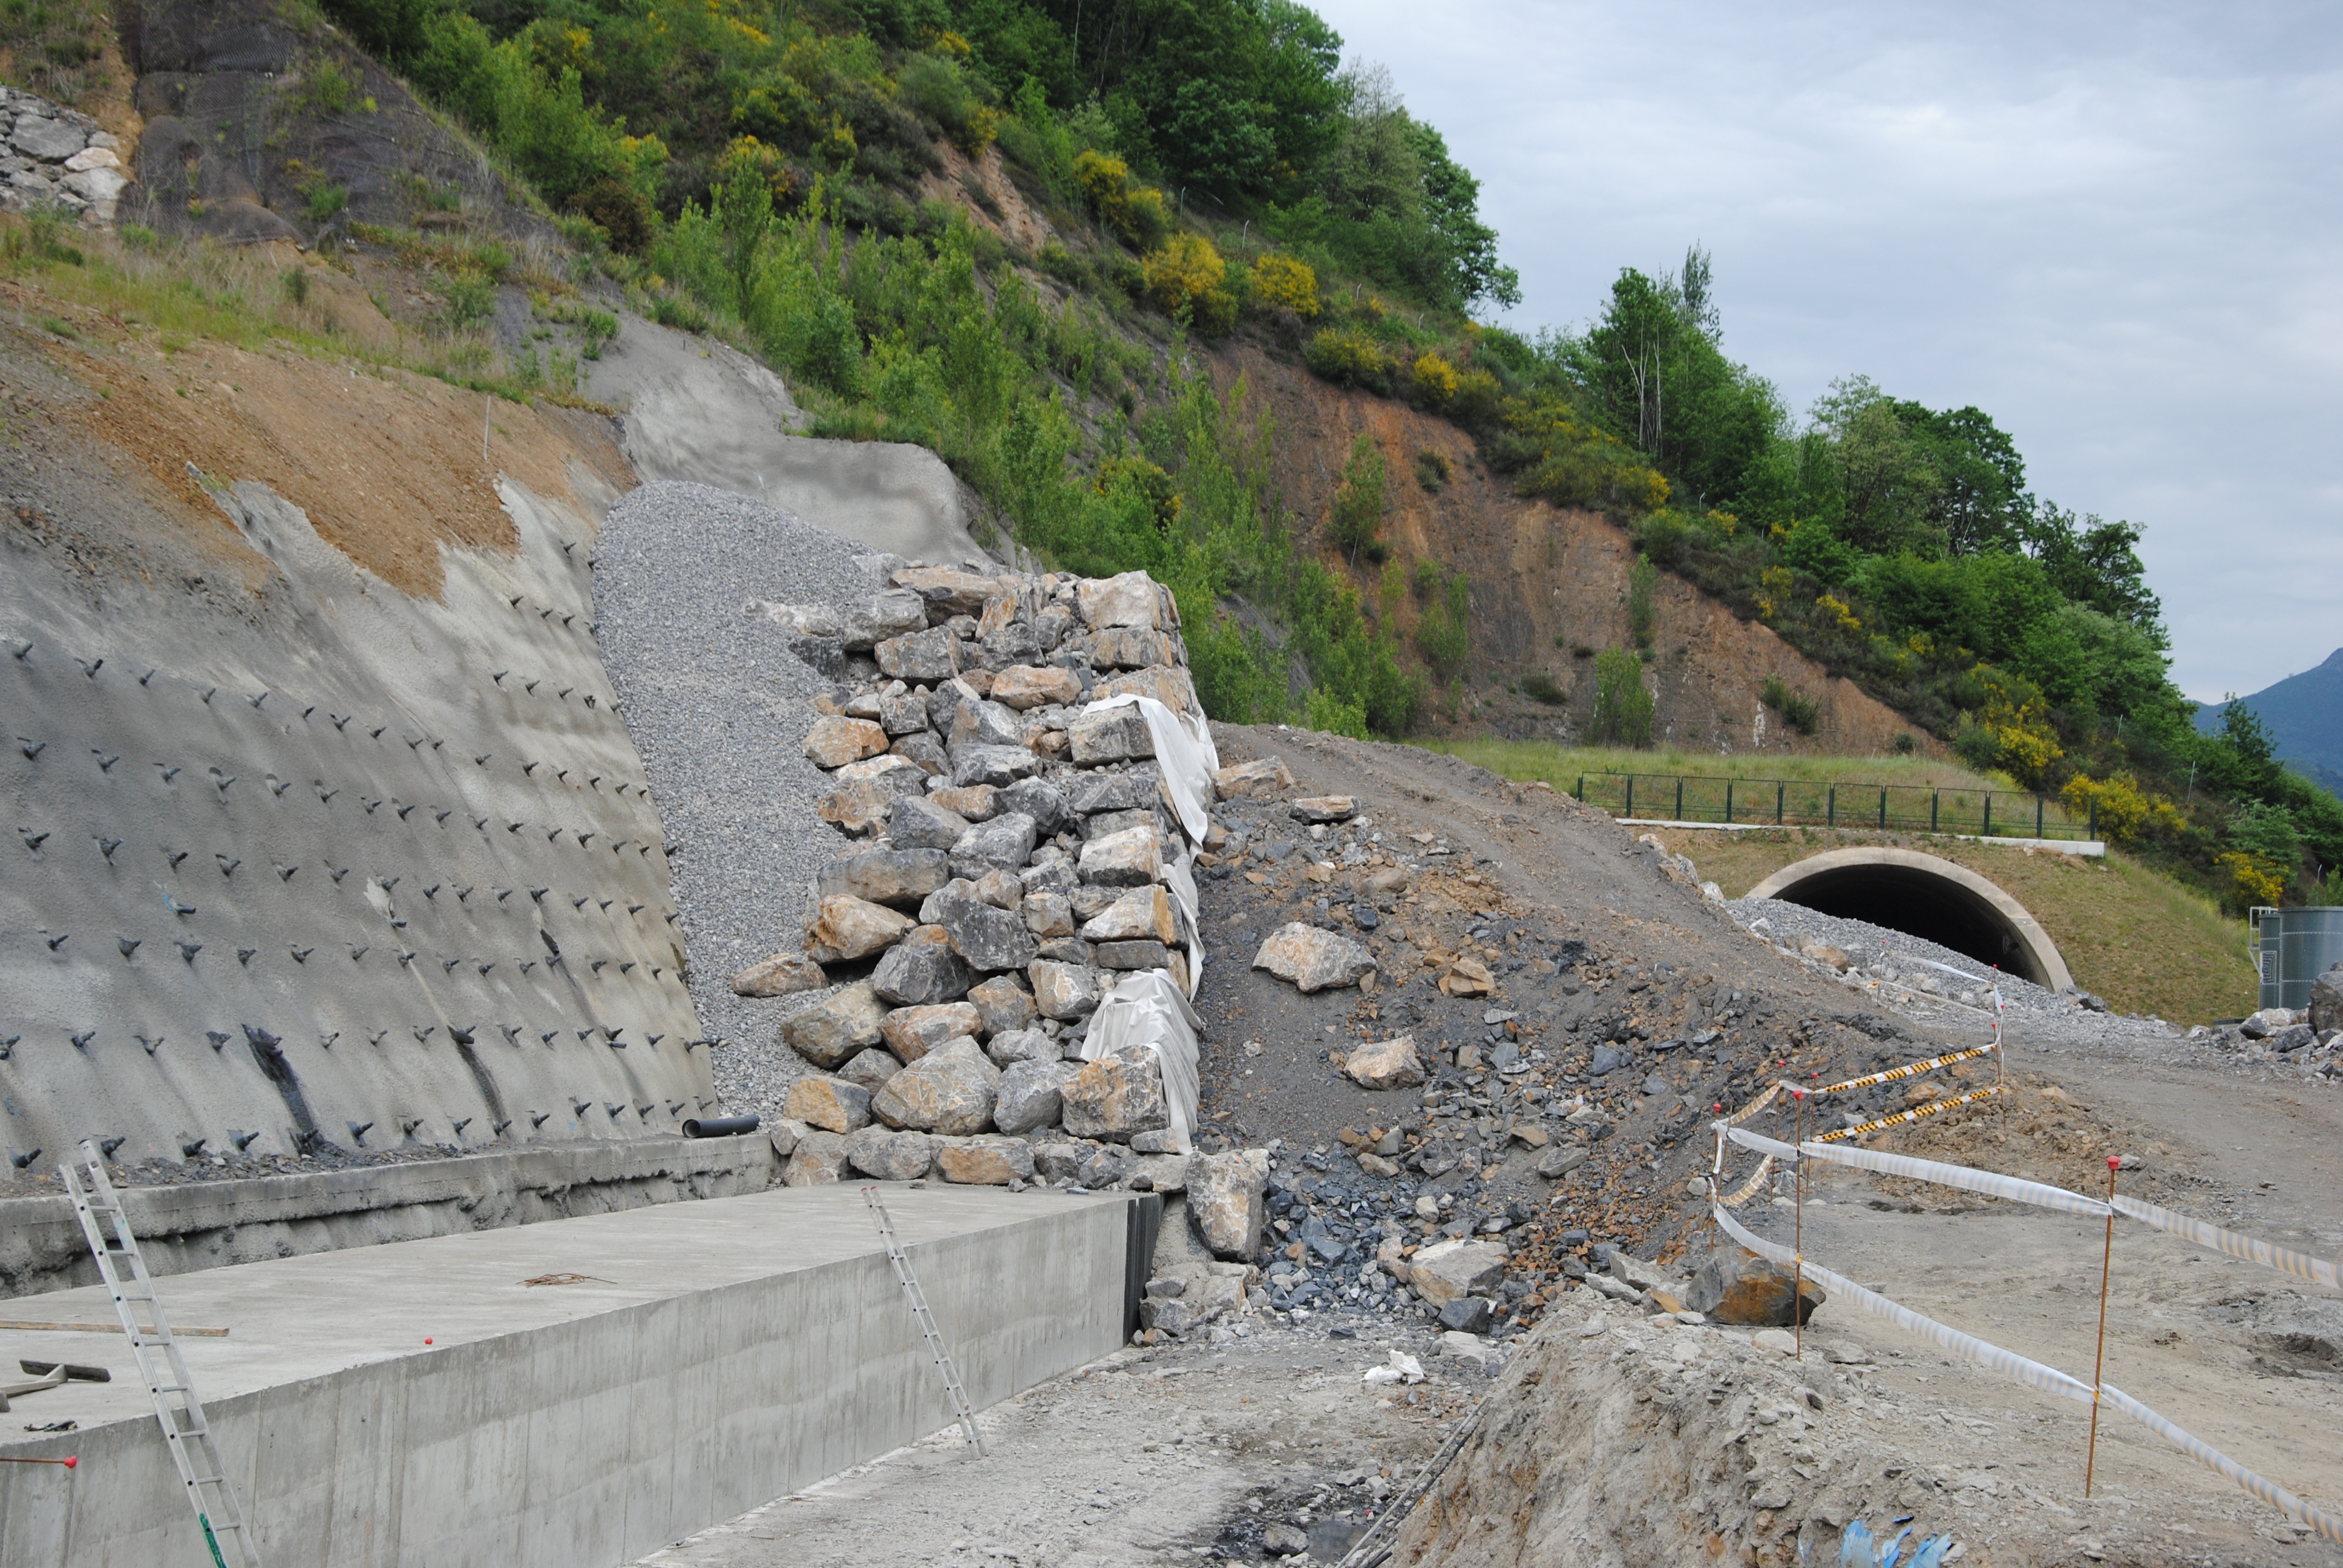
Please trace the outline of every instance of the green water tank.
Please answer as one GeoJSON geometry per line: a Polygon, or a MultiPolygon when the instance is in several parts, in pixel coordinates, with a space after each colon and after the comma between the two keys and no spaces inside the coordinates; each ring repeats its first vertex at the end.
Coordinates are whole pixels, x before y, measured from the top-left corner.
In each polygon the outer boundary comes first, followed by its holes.
{"type": "Polygon", "coordinates": [[[2257,930],[2257,956],[2260,976],[2259,1007],[2300,1010],[2308,1008],[2311,986],[2317,976],[2343,960],[2343,906],[2322,906],[2260,910],[2257,930]]]}

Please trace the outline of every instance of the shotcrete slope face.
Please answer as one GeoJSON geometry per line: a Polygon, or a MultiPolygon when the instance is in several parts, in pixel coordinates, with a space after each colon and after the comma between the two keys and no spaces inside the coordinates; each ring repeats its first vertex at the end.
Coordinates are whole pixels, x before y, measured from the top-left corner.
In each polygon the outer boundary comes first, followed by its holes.
{"type": "Polygon", "coordinates": [[[588,395],[623,410],[621,449],[642,479],[711,486],[820,523],[828,532],[877,550],[930,562],[958,563],[984,556],[970,535],[957,478],[933,450],[905,443],[812,439],[793,434],[805,421],[780,378],[736,350],[627,316],[617,341],[589,368],[588,395]]]}
{"type": "Polygon", "coordinates": [[[11,1156],[44,1166],[94,1136],[126,1161],[246,1145],[256,1154],[670,1134],[713,1099],[685,978],[659,817],[598,652],[588,571],[595,524],[508,482],[500,488],[519,547],[447,551],[443,603],[407,596],[355,567],[266,487],[244,483],[214,497],[277,576],[252,599],[222,605],[169,587],[68,577],[53,556],[19,548],[0,578],[0,789],[7,872],[0,880],[0,1090],[11,1156]]]}

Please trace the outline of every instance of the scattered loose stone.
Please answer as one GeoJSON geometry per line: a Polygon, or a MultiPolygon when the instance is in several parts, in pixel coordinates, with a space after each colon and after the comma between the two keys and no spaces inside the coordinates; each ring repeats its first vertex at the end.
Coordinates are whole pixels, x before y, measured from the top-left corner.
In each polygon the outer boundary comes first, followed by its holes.
{"type": "Polygon", "coordinates": [[[1424,1081],[1423,1068],[1412,1036],[1403,1035],[1386,1040],[1353,1047],[1346,1059],[1344,1071],[1362,1087],[1375,1091],[1420,1086],[1424,1081]]]}
{"type": "Polygon", "coordinates": [[[1118,1052],[1086,1063],[1062,1091],[1063,1124],[1068,1133],[1077,1137],[1127,1141],[1131,1134],[1169,1126],[1170,1111],[1160,1069],[1150,1051],[1135,1050],[1127,1055],[1118,1052]]]}
{"type": "Polygon", "coordinates": [[[810,1076],[800,1078],[791,1086],[784,1111],[787,1118],[836,1133],[849,1133],[870,1122],[870,1091],[860,1084],[842,1078],[810,1076]]]}
{"type": "Polygon", "coordinates": [[[1290,803],[1289,812],[1293,819],[1306,824],[1331,824],[1346,820],[1357,813],[1356,799],[1347,796],[1326,796],[1297,799],[1290,803]]]}
{"type": "Polygon", "coordinates": [[[814,920],[806,928],[805,943],[808,956],[820,964],[834,964],[864,958],[889,947],[914,927],[912,920],[896,910],[853,896],[822,898],[814,920]]]}
{"type": "Polygon", "coordinates": [[[863,1049],[880,1043],[887,1009],[870,980],[851,984],[825,1000],[794,1015],[782,1025],[782,1039],[808,1060],[825,1070],[835,1067],[863,1049]]]}
{"type": "Polygon", "coordinates": [[[1374,957],[1362,944],[1315,927],[1295,922],[1285,925],[1262,943],[1252,967],[1267,970],[1295,984],[1304,993],[1354,985],[1375,971],[1374,957]]]}
{"type": "Polygon", "coordinates": [[[734,993],[744,997],[769,998],[823,988],[830,983],[820,964],[802,953],[780,951],[741,970],[731,979],[730,988],[734,993]]]}
{"type": "Polygon", "coordinates": [[[1017,1137],[981,1136],[940,1141],[936,1148],[936,1166],[945,1181],[957,1184],[1005,1185],[1013,1181],[1030,1181],[1034,1173],[1034,1158],[1030,1145],[1017,1137]]]}
{"type": "Polygon", "coordinates": [[[984,1056],[973,1040],[964,1037],[931,1052],[897,1074],[871,1101],[872,1114],[890,1127],[909,1128],[951,1137],[980,1132],[990,1121],[1001,1074],[984,1056]]]}

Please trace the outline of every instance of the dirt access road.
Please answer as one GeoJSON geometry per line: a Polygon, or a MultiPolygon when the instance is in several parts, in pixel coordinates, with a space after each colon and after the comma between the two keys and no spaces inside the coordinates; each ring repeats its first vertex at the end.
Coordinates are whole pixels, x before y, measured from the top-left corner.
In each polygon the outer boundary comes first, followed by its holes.
{"type": "MultiPolygon", "coordinates": [[[[1203,1108],[1207,1124],[1326,1157],[1325,1183],[1353,1181],[1340,1133],[1365,1122],[1445,1125],[1393,1093],[1359,1091],[1321,1054],[1404,1027],[1444,1050],[1433,1087],[1476,1077],[1454,1066],[1460,1046],[1484,1047],[1488,1010],[1517,1012],[1523,1044],[1545,1050],[1555,1093],[1587,1094],[1615,1118],[1589,1164],[1555,1184],[1532,1175],[1533,1151],[1514,1140],[1472,1181],[1441,1182],[1475,1212],[1520,1197],[1539,1215],[1507,1235],[1530,1292],[1518,1321],[1569,1334],[1588,1297],[1560,1276],[1574,1228],[1665,1256],[1703,1233],[1683,1182],[1707,1163],[1707,1104],[1784,1068],[1804,1073],[1926,1055],[1945,1041],[1750,938],[1613,823],[1432,754],[1287,732],[1221,730],[1224,759],[1277,751],[1307,792],[1345,791],[1422,865],[1415,890],[1363,934],[1384,967],[1379,990],[1303,996],[1245,968],[1249,942],[1340,888],[1251,851],[1203,884],[1213,952],[1199,1002],[1209,1020],[1203,1108]],[[1694,1081],[1668,1095],[1601,1088],[1582,1073],[1589,1030],[1629,1000],[1676,1033],[1692,1017],[1724,1032],[1689,1074],[1631,1039],[1639,1061],[1694,1081]],[[1443,998],[1429,982],[1435,951],[1497,953],[1493,997],[1443,998]],[[1500,935],[1497,929],[1588,943],[1588,961],[1548,975],[1500,935]]],[[[1412,1390],[1360,1383],[1393,1348],[1425,1352],[1431,1332],[1408,1308],[1357,1302],[1292,1323],[1263,1312],[1222,1341],[1125,1352],[983,1414],[990,1458],[974,1462],[951,1431],[648,1558],[700,1568],[868,1562],[1081,1564],[1268,1560],[1267,1526],[1297,1529],[1329,1560],[1493,1382],[1471,1362],[1425,1356],[1431,1381],[1412,1390]]],[[[1965,1563],[2343,1563],[2325,1544],[2120,1417],[2102,1422],[2097,1498],[2084,1502],[2079,1454],[2088,1411],[1970,1371],[1884,1326],[1825,1306],[1816,1332],[1871,1352],[1859,1399],[1878,1444],[1943,1473],[1906,1505],[1969,1544],[1965,1563]]],[[[2199,1052],[2175,1036],[2171,1047],[2102,1052],[2012,1039],[2019,1094],[1900,1133],[1886,1146],[2082,1186],[2111,1151],[2140,1157],[2124,1190],[2330,1257],[2343,1241],[2332,1200],[2343,1101],[2332,1091],[2199,1052]]],[[[2343,1310],[2287,1278],[2131,1226],[2117,1231],[2107,1378],[2241,1462],[2325,1507],[2343,1505],[2337,1392],[2343,1310]]],[[[1954,1325],[2087,1378],[2096,1318],[2100,1231],[2089,1222],[1836,1171],[1815,1183],[1805,1241],[1817,1259],[1954,1325]]],[[[1591,1560],[1678,1560],[1616,1540],[1585,1541],[1591,1560]]],[[[1754,1223],[1786,1237],[1790,1214],[1759,1201],[1754,1223]]],[[[1704,1530],[1681,1560],[1712,1563],[1704,1530]]],[[[1465,1553],[1441,1561],[1544,1561],[1465,1553]]],[[[1264,850],[1279,839],[1256,810],[1264,850]]]]}

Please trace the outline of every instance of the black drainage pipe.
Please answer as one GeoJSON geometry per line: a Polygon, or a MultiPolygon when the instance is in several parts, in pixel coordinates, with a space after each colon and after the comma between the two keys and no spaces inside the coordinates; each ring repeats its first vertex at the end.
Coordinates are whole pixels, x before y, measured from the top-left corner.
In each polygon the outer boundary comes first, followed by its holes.
{"type": "Polygon", "coordinates": [[[759,1125],[759,1118],[756,1113],[731,1117],[689,1119],[682,1122],[682,1131],[685,1137],[694,1139],[734,1136],[756,1131],[759,1125]]]}

